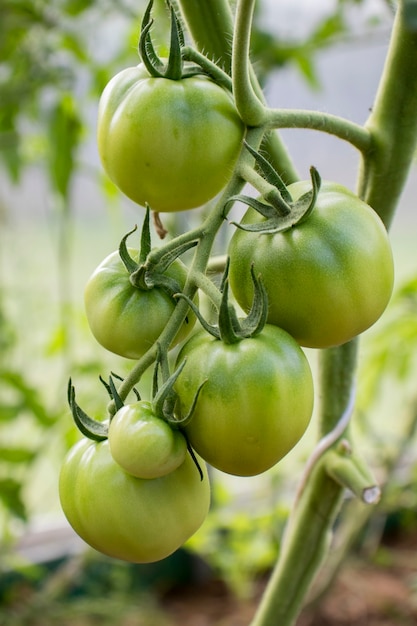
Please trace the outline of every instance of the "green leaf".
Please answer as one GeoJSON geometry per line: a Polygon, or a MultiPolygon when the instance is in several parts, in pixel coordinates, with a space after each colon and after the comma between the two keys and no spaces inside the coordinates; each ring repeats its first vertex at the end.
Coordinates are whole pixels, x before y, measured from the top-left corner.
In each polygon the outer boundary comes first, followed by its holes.
{"type": "Polygon", "coordinates": [[[8,478],[0,479],[0,499],[8,510],[15,516],[23,520],[27,520],[27,513],[21,495],[22,485],[14,479],[8,478]]]}
{"type": "Polygon", "coordinates": [[[12,447],[8,447],[0,446],[0,460],[9,463],[27,463],[33,460],[36,455],[35,451],[26,448],[12,447]]]}
{"type": "Polygon", "coordinates": [[[43,405],[38,392],[37,389],[28,384],[22,375],[13,371],[2,371],[2,383],[17,393],[18,402],[16,404],[14,408],[19,411],[29,411],[36,419],[40,424],[50,426],[54,421],[54,417],[50,415],[43,405]]]}
{"type": "Polygon", "coordinates": [[[75,166],[75,159],[76,151],[80,141],[82,125],[80,117],[75,100],[71,94],[65,93],[55,104],[50,114],[48,121],[49,145],[50,145],[48,163],[48,168],[49,176],[52,186],[55,190],[64,200],[68,200],[69,184],[73,174],[75,166]]]}

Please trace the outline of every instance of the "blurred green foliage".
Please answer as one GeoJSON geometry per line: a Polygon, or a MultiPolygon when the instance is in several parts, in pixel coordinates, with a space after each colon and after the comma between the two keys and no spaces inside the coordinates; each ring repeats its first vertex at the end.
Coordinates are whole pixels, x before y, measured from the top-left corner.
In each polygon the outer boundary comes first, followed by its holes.
{"type": "MultiPolygon", "coordinates": [[[[73,212],[71,192],[75,177],[86,164],[80,161],[81,148],[91,132],[91,113],[105,84],[117,70],[137,62],[136,45],[145,0],[7,0],[2,0],[0,26],[0,166],[2,175],[19,185],[26,169],[36,166],[47,180],[51,192],[60,200],[53,206],[64,225],[61,251],[68,245],[67,253],[57,262],[64,276],[72,253],[67,231],[73,212]]],[[[30,367],[26,370],[15,356],[20,346],[19,323],[10,316],[6,293],[0,285],[0,526],[5,530],[0,542],[12,537],[30,515],[28,484],[32,489],[36,463],[50,457],[52,447],[56,456],[50,463],[57,473],[56,459],[74,442],[74,432],[66,405],[65,386],[59,401],[51,397],[49,375],[59,359],[67,359],[71,345],[65,333],[65,325],[74,324],[86,345],[87,329],[81,328],[78,311],[62,308],[62,325],[57,329],[51,327],[47,333],[43,363],[45,383],[40,386],[30,367]]],[[[276,502],[269,509],[255,508],[251,515],[232,508],[227,493],[220,496],[204,533],[190,543],[240,593],[246,593],[248,581],[255,574],[266,570],[274,561],[287,511],[276,502]],[[272,528],[272,518],[279,524],[272,528]]],[[[413,279],[397,291],[387,320],[369,342],[361,374],[361,407],[371,411],[387,378],[394,378],[399,385],[412,380],[416,373],[417,311],[417,280],[413,279]]],[[[259,2],[252,41],[254,64],[263,83],[271,71],[293,63],[312,89],[321,86],[316,63],[317,54],[326,47],[348,40],[352,33],[348,13],[350,6],[361,3],[357,0],[335,0],[332,9],[301,38],[282,39],[262,24],[262,2],[259,2]]],[[[105,400],[90,391],[92,377],[107,371],[106,356],[101,360],[84,346],[83,359],[74,359],[73,369],[87,379],[79,394],[96,410],[105,400]]],[[[412,458],[407,476],[407,491],[417,493],[416,459],[412,458]]],[[[362,429],[365,437],[376,438],[371,421],[362,429]]],[[[31,276],[27,288],[39,289],[38,277],[31,276]]],[[[382,455],[387,442],[383,435],[377,453],[382,455]]],[[[157,10],[164,11],[164,1],[158,0],[157,10]]],[[[269,493],[280,493],[275,482],[269,493]]],[[[410,389],[410,407],[413,395],[410,389]]]]}

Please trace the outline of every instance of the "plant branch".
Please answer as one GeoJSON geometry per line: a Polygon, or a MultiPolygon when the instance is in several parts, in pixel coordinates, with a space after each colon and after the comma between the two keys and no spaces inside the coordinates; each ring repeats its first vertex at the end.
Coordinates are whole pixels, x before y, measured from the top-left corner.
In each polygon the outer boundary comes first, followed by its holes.
{"type": "Polygon", "coordinates": [[[370,150],[372,145],[372,139],[370,131],[362,126],[341,117],[318,111],[310,110],[286,109],[269,109],[267,115],[268,119],[267,126],[277,129],[284,128],[298,128],[315,130],[331,134],[351,144],[361,152],[366,155],[370,150]]]}
{"type": "Polygon", "coordinates": [[[242,119],[247,126],[253,127],[262,126],[264,123],[266,115],[266,108],[263,102],[256,93],[252,83],[252,70],[250,62],[250,38],[255,0],[239,0],[237,5],[235,27],[232,51],[232,73],[233,91],[237,108],[242,119]]]}
{"type": "MultiPolygon", "coordinates": [[[[187,27],[199,52],[207,56],[229,74],[231,74],[234,19],[230,5],[229,0],[212,0],[205,2],[196,2],[196,0],[177,0],[187,27]]],[[[263,145],[269,156],[270,162],[281,175],[285,182],[289,184],[299,179],[297,171],[277,131],[270,131],[265,134],[263,145]]],[[[259,99],[263,102],[263,92],[251,67],[250,69],[252,85],[259,99]]]]}
{"type": "Polygon", "coordinates": [[[388,53],[372,112],[366,124],[367,129],[372,135],[372,150],[362,161],[358,190],[360,195],[377,211],[387,227],[391,224],[397,204],[402,192],[417,145],[417,31],[410,30],[404,17],[404,0],[401,0],[398,5],[388,53]]]}

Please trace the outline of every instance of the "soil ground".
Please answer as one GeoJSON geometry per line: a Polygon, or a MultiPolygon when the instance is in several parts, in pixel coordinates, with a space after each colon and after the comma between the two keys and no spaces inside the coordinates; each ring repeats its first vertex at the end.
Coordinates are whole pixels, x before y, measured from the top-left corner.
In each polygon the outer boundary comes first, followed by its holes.
{"type": "MultiPolygon", "coordinates": [[[[305,609],[297,622],[297,626],[417,626],[417,535],[412,541],[400,542],[392,546],[386,546],[379,552],[379,563],[372,563],[359,558],[350,559],[336,579],[330,591],[322,601],[305,609]]],[[[248,626],[254,613],[265,584],[260,582],[252,600],[243,600],[234,598],[220,581],[212,581],[203,586],[172,593],[163,600],[163,608],[169,618],[168,625],[177,626],[248,626]]]]}

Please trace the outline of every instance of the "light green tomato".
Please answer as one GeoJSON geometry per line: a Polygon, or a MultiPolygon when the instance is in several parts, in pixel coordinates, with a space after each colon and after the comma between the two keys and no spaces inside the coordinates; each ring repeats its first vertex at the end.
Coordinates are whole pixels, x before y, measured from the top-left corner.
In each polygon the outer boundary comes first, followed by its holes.
{"type": "MultiPolygon", "coordinates": [[[[160,287],[156,286],[148,290],[139,289],[130,282],[129,274],[120,257],[119,252],[115,251],[104,259],[87,281],[84,294],[85,311],[90,328],[97,341],[106,349],[125,358],[138,359],[154,344],[170,319],[177,302],[160,287]]],[[[166,277],[173,279],[178,283],[180,290],[184,287],[188,272],[187,267],[177,258],[165,272],[166,277]]],[[[195,323],[195,315],[190,311],[176,336],[173,345],[187,337],[195,323]]],[[[137,258],[138,250],[130,248],[128,250],[132,258],[137,258]]]]}
{"type": "MultiPolygon", "coordinates": [[[[392,293],[394,274],[392,254],[387,232],[380,218],[372,208],[340,184],[325,182],[320,189],[315,207],[306,220],[286,231],[270,234],[252,232],[236,229],[229,244],[230,268],[230,285],[239,305],[248,312],[253,298],[253,286],[251,278],[251,265],[260,276],[268,294],[268,322],[286,330],[303,346],[315,348],[327,348],[345,343],[369,328],[383,314],[392,293]]],[[[303,181],[289,185],[288,190],[295,200],[311,189],[311,183],[303,181]]],[[[243,224],[262,222],[264,218],[250,207],[242,220],[243,224]]]]}
{"type": "Polygon", "coordinates": [[[200,528],[208,513],[210,501],[210,488],[205,464],[201,461],[200,466],[203,473],[203,481],[194,462],[189,454],[177,469],[161,478],[151,479],[142,479],[131,476],[116,463],[111,455],[108,440],[98,443],[83,438],[71,449],[64,460],[59,479],[59,491],[62,509],[73,529],[84,541],[97,550],[114,558],[140,563],[146,563],[164,559],[180,547],[200,528]]]}
{"type": "Polygon", "coordinates": [[[307,359],[296,341],[287,332],[267,324],[259,335],[231,344],[226,344],[203,331],[196,333],[184,345],[179,353],[177,363],[186,362],[175,384],[183,416],[188,413],[199,388],[203,384],[191,419],[185,427],[187,438],[196,452],[215,468],[234,475],[252,476],[268,470],[287,454],[304,434],[311,418],[313,406],[313,385],[311,372],[307,359]]]}
{"type": "Polygon", "coordinates": [[[199,75],[179,80],[151,77],[143,64],[122,71],[112,78],[101,96],[98,114],[98,148],[103,166],[109,177],[127,196],[140,205],[148,204],[152,210],[160,212],[180,211],[201,206],[215,196],[229,180],[241,149],[244,129],[230,93],[207,77],[199,75]]]}
{"type": "Polygon", "coordinates": [[[128,473],[139,478],[150,479],[163,476],[173,471],[184,462],[187,451],[187,444],[184,436],[179,430],[175,430],[163,419],[156,416],[150,402],[143,401],[132,404],[126,405],[119,409],[110,422],[108,437],[111,454],[116,462],[128,473]]]}

